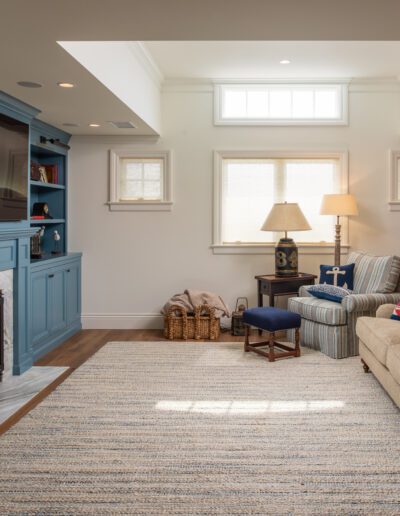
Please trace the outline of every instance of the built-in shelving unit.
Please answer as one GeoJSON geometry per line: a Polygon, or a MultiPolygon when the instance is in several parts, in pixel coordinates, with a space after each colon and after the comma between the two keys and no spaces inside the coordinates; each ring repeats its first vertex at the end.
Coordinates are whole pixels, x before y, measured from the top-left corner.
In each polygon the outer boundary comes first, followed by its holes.
{"type": "MultiPolygon", "coordinates": [[[[35,203],[47,203],[52,218],[44,219],[30,219],[30,226],[39,229],[44,227],[44,233],[41,244],[44,259],[48,259],[54,249],[54,232],[57,231],[60,236],[59,250],[62,254],[67,252],[67,230],[66,226],[67,216],[67,150],[66,145],[69,139],[69,135],[42,122],[34,121],[32,127],[30,153],[31,166],[50,167],[55,172],[54,177],[48,177],[49,182],[30,179],[30,215],[35,203]],[[59,141],[61,145],[50,143],[50,139],[59,141]]],[[[37,258],[33,262],[38,263],[37,258]]]]}
{"type": "MultiPolygon", "coordinates": [[[[70,135],[37,119],[40,111],[0,91],[0,114],[29,125],[29,148],[24,149],[24,164],[26,168],[26,184],[28,195],[27,209],[20,218],[0,222],[0,271],[14,269],[13,294],[13,374],[21,374],[32,366],[36,360],[81,329],[81,252],[69,253],[67,242],[68,148],[70,135]],[[43,226],[44,236],[41,243],[42,253],[39,259],[31,259],[31,248],[32,238],[43,226]],[[51,217],[43,220],[32,219],[32,211],[34,203],[47,203],[51,217]],[[49,172],[46,182],[44,174],[31,176],[31,163],[45,166],[45,171],[49,172]],[[59,253],[54,255],[53,233],[56,229],[60,235],[59,253]],[[27,151],[30,159],[26,159],[27,151]]],[[[4,173],[4,159],[2,164],[4,173]]]]}

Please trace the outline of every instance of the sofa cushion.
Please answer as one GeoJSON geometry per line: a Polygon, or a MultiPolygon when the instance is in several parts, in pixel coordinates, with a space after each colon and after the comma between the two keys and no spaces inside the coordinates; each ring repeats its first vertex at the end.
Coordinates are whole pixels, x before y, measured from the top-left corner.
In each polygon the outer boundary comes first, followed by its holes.
{"type": "Polygon", "coordinates": [[[357,321],[356,328],[356,332],[358,336],[368,349],[372,352],[379,362],[386,366],[388,349],[393,346],[400,345],[400,338],[399,323],[393,320],[370,317],[360,317],[357,321]]]}
{"type": "Polygon", "coordinates": [[[389,293],[394,292],[399,281],[400,271],[400,257],[396,256],[373,256],[357,252],[351,252],[347,261],[349,263],[355,263],[354,276],[354,285],[353,289],[355,294],[362,293],[389,293]]]}
{"type": "Polygon", "coordinates": [[[323,324],[336,326],[337,325],[347,325],[347,313],[339,303],[315,298],[316,297],[294,297],[289,299],[288,306],[289,310],[299,314],[302,318],[323,324]]]}
{"type": "Polygon", "coordinates": [[[400,345],[394,345],[389,347],[387,355],[387,361],[386,365],[395,380],[400,384],[400,345]]]}

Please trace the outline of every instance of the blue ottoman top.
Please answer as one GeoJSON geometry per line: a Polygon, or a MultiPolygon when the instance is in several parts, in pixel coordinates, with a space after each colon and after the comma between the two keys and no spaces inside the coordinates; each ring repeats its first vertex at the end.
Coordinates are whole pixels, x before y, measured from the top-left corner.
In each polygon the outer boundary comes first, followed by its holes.
{"type": "Polygon", "coordinates": [[[291,312],[287,310],[271,307],[258,307],[254,308],[251,308],[244,311],[243,320],[246,324],[271,332],[282,330],[297,328],[301,327],[301,317],[299,314],[291,312]]]}

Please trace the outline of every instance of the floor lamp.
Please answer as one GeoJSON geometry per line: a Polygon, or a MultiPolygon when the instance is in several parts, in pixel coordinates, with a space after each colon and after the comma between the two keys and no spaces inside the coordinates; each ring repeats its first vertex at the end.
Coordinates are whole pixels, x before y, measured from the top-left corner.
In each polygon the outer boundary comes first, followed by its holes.
{"type": "Polygon", "coordinates": [[[320,214],[325,215],[337,216],[335,228],[335,251],[334,266],[340,266],[341,254],[341,233],[340,216],[345,216],[358,215],[358,210],[356,201],[353,195],[349,194],[328,194],[323,197],[320,214]]]}

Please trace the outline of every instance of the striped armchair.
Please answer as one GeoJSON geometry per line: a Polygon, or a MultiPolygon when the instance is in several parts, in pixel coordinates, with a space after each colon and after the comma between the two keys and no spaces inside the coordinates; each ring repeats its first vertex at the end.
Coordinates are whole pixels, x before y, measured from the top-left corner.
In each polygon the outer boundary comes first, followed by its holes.
{"type": "MultiPolygon", "coordinates": [[[[289,299],[288,310],[300,314],[302,318],[301,335],[301,344],[318,350],[333,358],[342,358],[358,355],[358,338],[355,331],[357,318],[361,316],[374,316],[377,309],[380,305],[387,303],[396,303],[400,301],[400,257],[394,256],[387,256],[377,257],[357,252],[353,252],[349,255],[347,263],[355,263],[354,274],[354,287],[353,294],[345,297],[341,304],[316,298],[308,293],[308,287],[300,287],[299,297],[289,299]]],[[[294,343],[294,332],[289,330],[288,335],[290,340],[294,343]]]]}

